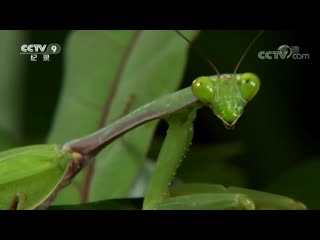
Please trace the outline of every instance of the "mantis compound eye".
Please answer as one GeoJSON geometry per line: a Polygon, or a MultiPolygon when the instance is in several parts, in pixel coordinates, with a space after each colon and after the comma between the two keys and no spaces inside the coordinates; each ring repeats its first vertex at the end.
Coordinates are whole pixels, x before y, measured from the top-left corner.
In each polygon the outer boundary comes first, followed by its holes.
{"type": "Polygon", "coordinates": [[[254,74],[250,73],[246,73],[242,74],[239,80],[240,88],[240,92],[242,97],[247,101],[251,100],[257,93],[260,87],[260,81],[258,77],[254,74]]]}
{"type": "Polygon", "coordinates": [[[192,84],[192,89],[193,93],[197,99],[198,98],[201,102],[207,103],[209,103],[213,102],[215,95],[214,97],[213,85],[211,80],[207,77],[199,77],[195,79],[192,84]]]}

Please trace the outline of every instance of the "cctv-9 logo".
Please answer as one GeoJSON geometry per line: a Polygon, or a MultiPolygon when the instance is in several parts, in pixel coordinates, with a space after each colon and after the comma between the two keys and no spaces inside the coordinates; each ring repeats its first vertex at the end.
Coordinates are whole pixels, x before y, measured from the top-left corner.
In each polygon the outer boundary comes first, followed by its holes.
{"type": "Polygon", "coordinates": [[[45,45],[37,44],[25,44],[21,46],[21,53],[24,54],[38,53],[47,54],[59,54],[61,51],[61,47],[59,44],[55,43],[52,43],[48,45],[44,44],[45,45]]]}

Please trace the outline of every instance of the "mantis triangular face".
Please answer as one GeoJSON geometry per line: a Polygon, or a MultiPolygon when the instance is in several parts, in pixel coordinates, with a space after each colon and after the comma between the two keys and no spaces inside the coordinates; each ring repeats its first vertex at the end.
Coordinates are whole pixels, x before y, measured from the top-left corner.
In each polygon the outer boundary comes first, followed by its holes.
{"type": "Polygon", "coordinates": [[[257,93],[260,87],[260,80],[254,73],[245,73],[243,74],[222,74],[217,76],[205,77],[200,77],[194,80],[192,87],[194,95],[203,103],[212,109],[215,115],[221,119],[226,128],[233,128],[241,115],[245,106],[257,93]]]}

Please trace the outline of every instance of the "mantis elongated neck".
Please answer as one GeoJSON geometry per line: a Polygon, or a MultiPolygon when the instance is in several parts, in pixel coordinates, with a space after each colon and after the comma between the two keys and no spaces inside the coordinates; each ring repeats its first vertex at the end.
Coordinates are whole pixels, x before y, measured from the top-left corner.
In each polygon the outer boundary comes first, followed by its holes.
{"type": "Polygon", "coordinates": [[[177,112],[198,102],[198,99],[193,95],[191,87],[188,87],[179,91],[169,94],[151,102],[141,107],[129,114],[109,125],[91,134],[78,139],[73,140],[64,144],[64,148],[68,151],[77,152],[90,159],[96,156],[103,148],[124,134],[133,129],[147,122],[157,119],[165,117],[170,114],[177,112]]]}

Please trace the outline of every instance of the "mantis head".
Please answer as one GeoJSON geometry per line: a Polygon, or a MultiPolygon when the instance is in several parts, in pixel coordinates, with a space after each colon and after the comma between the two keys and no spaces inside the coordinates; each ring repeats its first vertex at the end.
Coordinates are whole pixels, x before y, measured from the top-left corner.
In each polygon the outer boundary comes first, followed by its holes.
{"type": "Polygon", "coordinates": [[[220,118],[227,129],[233,129],[237,121],[242,114],[243,110],[246,105],[257,93],[260,87],[260,81],[257,75],[250,73],[237,74],[237,71],[241,63],[250,49],[258,38],[264,31],[260,31],[249,45],[242,55],[235,68],[233,74],[220,74],[216,66],[185,37],[178,31],[176,32],[185,39],[189,43],[193,50],[196,50],[200,55],[215,71],[218,75],[210,76],[201,76],[194,80],[192,84],[192,90],[195,97],[199,99],[199,101],[211,108],[215,115],[220,118]]]}
{"type": "Polygon", "coordinates": [[[221,119],[226,128],[232,129],[241,115],[245,106],[257,93],[260,87],[260,80],[254,73],[245,73],[243,74],[224,74],[207,77],[203,76],[199,77],[193,81],[192,88],[194,95],[203,103],[210,108],[217,117],[221,119]]]}

